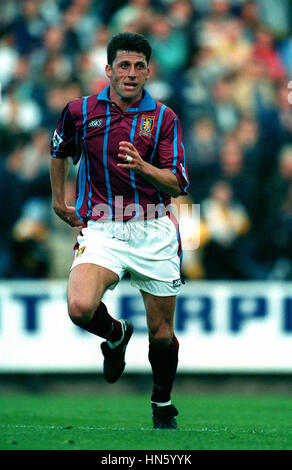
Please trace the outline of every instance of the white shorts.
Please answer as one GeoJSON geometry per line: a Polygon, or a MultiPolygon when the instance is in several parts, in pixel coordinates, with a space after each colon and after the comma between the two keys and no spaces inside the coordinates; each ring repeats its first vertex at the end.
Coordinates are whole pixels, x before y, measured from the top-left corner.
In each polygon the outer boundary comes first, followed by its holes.
{"type": "MultiPolygon", "coordinates": [[[[167,215],[156,219],[140,220],[131,220],[127,222],[115,221],[88,221],[87,226],[81,230],[74,248],[74,259],[71,269],[82,263],[92,263],[106,268],[117,274],[120,281],[126,273],[130,273],[131,284],[141,290],[157,296],[164,296],[177,295],[181,285],[181,260],[182,252],[177,229],[173,221],[167,215]]],[[[117,283],[109,287],[113,290],[117,283]]]]}

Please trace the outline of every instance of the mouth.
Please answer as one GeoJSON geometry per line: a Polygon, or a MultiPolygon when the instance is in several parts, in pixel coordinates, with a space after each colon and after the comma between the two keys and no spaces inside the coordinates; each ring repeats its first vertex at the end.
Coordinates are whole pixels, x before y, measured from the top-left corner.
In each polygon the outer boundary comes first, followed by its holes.
{"type": "Polygon", "coordinates": [[[136,89],[137,85],[137,83],[127,82],[125,83],[124,84],[124,88],[126,88],[128,90],[132,90],[136,89]]]}

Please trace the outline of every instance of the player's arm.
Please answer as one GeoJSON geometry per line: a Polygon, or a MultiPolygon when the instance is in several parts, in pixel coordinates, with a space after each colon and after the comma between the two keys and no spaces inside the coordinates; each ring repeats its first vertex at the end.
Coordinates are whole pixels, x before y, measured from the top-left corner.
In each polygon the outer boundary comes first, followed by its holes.
{"type": "Polygon", "coordinates": [[[78,226],[82,225],[82,223],[75,213],[75,208],[66,204],[66,184],[70,163],[68,158],[51,158],[50,170],[50,174],[52,194],[52,206],[55,213],[63,220],[67,223],[72,226],[78,226]]]}
{"type": "Polygon", "coordinates": [[[159,190],[168,194],[173,197],[177,197],[182,194],[182,191],[175,175],[167,168],[158,168],[147,162],[142,159],[134,145],[129,142],[124,142],[120,142],[119,152],[118,157],[125,163],[118,163],[118,166],[124,168],[131,169],[142,176],[159,190]],[[131,163],[126,162],[127,155],[133,158],[131,163]]]}
{"type": "Polygon", "coordinates": [[[53,209],[58,216],[67,223],[72,226],[79,226],[82,224],[80,220],[77,216],[74,207],[66,205],[66,185],[68,173],[70,165],[69,155],[76,155],[76,130],[73,120],[71,116],[69,104],[67,104],[63,110],[63,111],[53,135],[51,143],[51,156],[50,172],[52,195],[52,205],[53,209]]]}

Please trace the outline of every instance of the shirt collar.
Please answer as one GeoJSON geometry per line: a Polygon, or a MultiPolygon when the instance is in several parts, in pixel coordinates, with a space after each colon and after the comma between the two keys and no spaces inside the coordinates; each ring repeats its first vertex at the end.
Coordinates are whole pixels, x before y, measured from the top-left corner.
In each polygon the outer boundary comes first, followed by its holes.
{"type": "MultiPolygon", "coordinates": [[[[155,110],[156,108],[156,103],[147,90],[143,89],[143,96],[139,103],[138,102],[138,107],[131,107],[126,110],[126,112],[139,112],[143,111],[143,112],[155,110]]],[[[106,101],[112,103],[111,99],[109,97],[109,93],[110,85],[109,85],[101,91],[97,96],[98,101],[99,100],[106,101]]]]}

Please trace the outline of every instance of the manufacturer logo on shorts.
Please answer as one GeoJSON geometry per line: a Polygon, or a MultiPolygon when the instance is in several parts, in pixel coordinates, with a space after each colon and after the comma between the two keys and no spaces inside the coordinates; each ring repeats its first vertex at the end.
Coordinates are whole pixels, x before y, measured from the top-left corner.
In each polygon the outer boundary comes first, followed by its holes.
{"type": "Polygon", "coordinates": [[[86,246],[82,247],[77,250],[76,249],[76,254],[75,256],[76,258],[80,256],[84,253],[86,247],[84,247],[86,246]]]}
{"type": "Polygon", "coordinates": [[[181,286],[181,279],[175,279],[177,280],[173,280],[173,287],[177,287],[181,286]]]}
{"type": "Polygon", "coordinates": [[[94,118],[96,119],[91,119],[88,124],[88,128],[98,128],[102,126],[103,119],[102,121],[102,119],[98,119],[94,118]]]}

